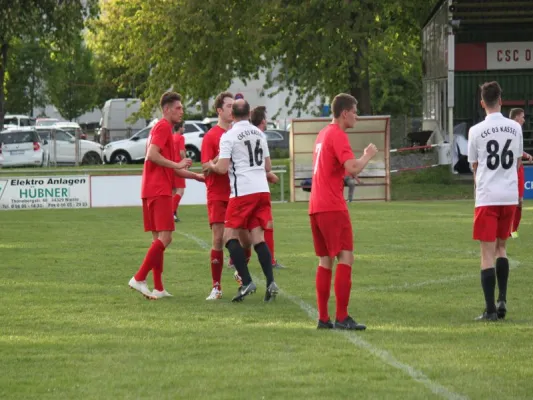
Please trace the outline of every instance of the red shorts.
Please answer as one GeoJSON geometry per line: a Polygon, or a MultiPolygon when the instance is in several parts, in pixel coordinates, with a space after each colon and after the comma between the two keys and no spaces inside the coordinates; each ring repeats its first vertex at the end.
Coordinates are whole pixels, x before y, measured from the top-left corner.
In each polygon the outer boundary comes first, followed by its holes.
{"type": "Polygon", "coordinates": [[[266,230],[272,220],[271,199],[269,191],[261,193],[257,193],[231,198],[229,202],[225,220],[225,227],[236,229],[240,228],[250,230],[260,227],[266,230]]]}
{"type": "Polygon", "coordinates": [[[228,206],[228,201],[217,200],[207,201],[208,218],[210,226],[216,223],[224,224],[225,220],[226,211],[228,206]]]}
{"type": "Polygon", "coordinates": [[[185,188],[186,186],[186,179],[182,177],[176,176],[174,178],[174,188],[185,188]]]}
{"type": "Polygon", "coordinates": [[[498,238],[504,240],[508,239],[511,233],[514,214],[516,207],[515,205],[502,205],[500,206],[481,206],[475,208],[473,231],[473,239],[476,240],[486,242],[494,242],[498,238]]]}
{"type": "Polygon", "coordinates": [[[311,228],[314,242],[315,252],[318,257],[336,257],[342,250],[353,251],[353,235],[351,221],[348,211],[329,211],[310,215],[311,228]]]}
{"type": "Polygon", "coordinates": [[[144,228],[146,232],[150,231],[154,232],[169,231],[175,231],[175,226],[173,214],[173,207],[172,196],[159,196],[157,197],[146,198],[142,199],[143,203],[143,212],[144,228]]]}
{"type": "Polygon", "coordinates": [[[524,197],[525,187],[525,173],[523,165],[521,165],[518,170],[518,184],[519,198],[523,198],[524,197]]]}

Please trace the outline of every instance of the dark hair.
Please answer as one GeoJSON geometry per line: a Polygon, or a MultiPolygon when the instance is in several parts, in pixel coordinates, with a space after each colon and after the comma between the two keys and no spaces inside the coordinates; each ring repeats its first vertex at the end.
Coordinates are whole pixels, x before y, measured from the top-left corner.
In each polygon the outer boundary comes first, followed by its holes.
{"type": "Polygon", "coordinates": [[[249,118],[250,112],[250,107],[248,102],[244,100],[238,100],[233,103],[232,109],[232,113],[235,118],[241,119],[245,118],[249,118]]]}
{"type": "Polygon", "coordinates": [[[339,118],[343,111],[349,111],[353,109],[353,107],[357,105],[357,100],[352,96],[348,94],[343,93],[336,95],[333,100],[331,106],[333,113],[334,118],[339,118]]]}
{"type": "Polygon", "coordinates": [[[183,127],[184,123],[183,122],[179,122],[175,124],[173,128],[175,133],[176,132],[178,131],[183,127]]]}
{"type": "Polygon", "coordinates": [[[256,127],[260,125],[262,121],[266,119],[266,107],[264,106],[259,106],[254,108],[251,112],[250,119],[251,123],[256,127]]]}
{"type": "Polygon", "coordinates": [[[515,118],[521,114],[523,114],[525,113],[523,109],[521,108],[514,108],[510,110],[509,118],[514,120],[515,118]]]}
{"type": "Polygon", "coordinates": [[[227,91],[219,94],[215,99],[214,106],[215,112],[217,112],[217,109],[222,108],[223,108],[225,98],[229,98],[233,99],[234,98],[232,93],[227,91]]]}
{"type": "Polygon", "coordinates": [[[497,81],[488,82],[484,83],[481,87],[481,97],[487,107],[494,107],[498,104],[498,100],[501,98],[502,90],[500,86],[497,81]]]}
{"type": "Polygon", "coordinates": [[[161,109],[163,109],[165,105],[174,103],[174,102],[182,100],[182,96],[178,93],[174,92],[169,92],[169,91],[164,93],[161,97],[160,101],[160,105],[161,109]]]}

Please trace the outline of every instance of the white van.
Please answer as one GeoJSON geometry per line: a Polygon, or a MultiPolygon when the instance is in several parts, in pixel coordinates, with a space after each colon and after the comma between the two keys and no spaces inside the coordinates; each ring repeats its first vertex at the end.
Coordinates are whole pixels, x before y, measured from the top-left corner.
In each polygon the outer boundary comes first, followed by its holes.
{"type": "Polygon", "coordinates": [[[103,115],[101,120],[100,141],[101,144],[108,143],[113,141],[126,139],[132,136],[140,130],[146,127],[146,120],[141,118],[133,123],[129,121],[130,116],[140,110],[141,104],[141,99],[129,98],[127,99],[110,99],[106,101],[102,110],[103,115]]]}
{"type": "Polygon", "coordinates": [[[35,126],[35,119],[31,117],[23,115],[17,115],[5,114],[4,119],[4,129],[22,128],[26,128],[31,126],[35,126]]]}

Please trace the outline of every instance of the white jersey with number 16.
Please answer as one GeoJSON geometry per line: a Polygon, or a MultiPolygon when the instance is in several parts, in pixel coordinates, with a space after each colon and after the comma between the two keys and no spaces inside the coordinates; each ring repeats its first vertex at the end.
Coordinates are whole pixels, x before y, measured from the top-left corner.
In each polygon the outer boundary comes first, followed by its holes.
{"type": "Polygon", "coordinates": [[[470,128],[468,139],[468,162],[478,164],[476,175],[476,192],[475,207],[498,205],[518,205],[518,186],[517,167],[523,151],[523,140],[521,126],[516,121],[506,118],[500,113],[491,113],[481,122],[470,128]]]}
{"type": "Polygon", "coordinates": [[[267,180],[264,159],[270,156],[267,142],[264,133],[248,121],[239,121],[221,137],[219,159],[230,159],[230,167],[228,173],[230,178],[231,190],[231,198],[257,193],[270,192],[267,180]]]}

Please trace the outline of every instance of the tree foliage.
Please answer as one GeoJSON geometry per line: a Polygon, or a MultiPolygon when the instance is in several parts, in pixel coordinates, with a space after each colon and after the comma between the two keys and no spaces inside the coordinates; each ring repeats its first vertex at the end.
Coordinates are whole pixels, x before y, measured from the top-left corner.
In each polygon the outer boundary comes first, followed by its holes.
{"type": "Polygon", "coordinates": [[[0,130],[3,126],[5,93],[6,89],[5,84],[10,50],[17,40],[39,39],[44,43],[54,43],[56,47],[64,48],[75,41],[84,25],[84,18],[96,11],[96,0],[0,0],[0,47],[0,97],[0,130]]]}

